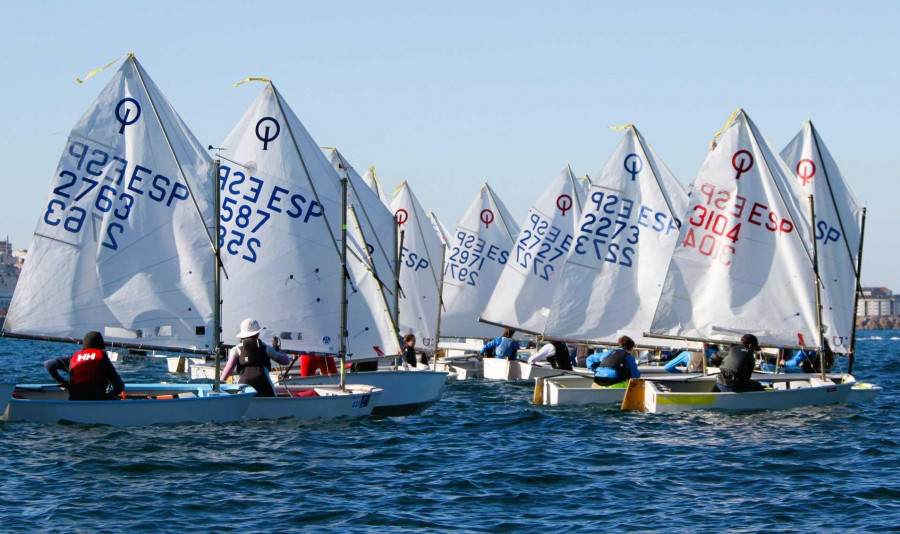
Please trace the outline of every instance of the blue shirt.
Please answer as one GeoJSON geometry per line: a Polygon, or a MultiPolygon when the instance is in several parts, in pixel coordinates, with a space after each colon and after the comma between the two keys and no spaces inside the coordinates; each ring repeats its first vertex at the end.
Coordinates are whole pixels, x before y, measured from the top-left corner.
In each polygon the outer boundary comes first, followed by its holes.
{"type": "Polygon", "coordinates": [[[486,343],[480,352],[482,355],[488,350],[495,347],[495,358],[505,358],[511,360],[515,360],[517,357],[517,352],[520,348],[518,342],[512,339],[501,336],[486,343]]]}
{"type": "MultiPolygon", "coordinates": [[[[614,379],[619,377],[617,372],[614,368],[600,366],[600,362],[616,349],[611,349],[604,352],[592,354],[587,359],[586,366],[595,373],[595,377],[602,378],[612,378],[614,379]]],[[[640,378],[640,373],[636,361],[630,353],[625,356],[625,363],[629,370],[631,378],[640,378]]]]}

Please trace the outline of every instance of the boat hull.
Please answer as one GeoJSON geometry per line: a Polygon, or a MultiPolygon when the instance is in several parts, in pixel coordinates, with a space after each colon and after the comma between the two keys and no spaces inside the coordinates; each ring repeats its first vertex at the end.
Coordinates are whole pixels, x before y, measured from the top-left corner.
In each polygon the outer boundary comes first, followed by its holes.
{"type": "MultiPolygon", "coordinates": [[[[367,385],[382,389],[382,393],[372,412],[373,415],[386,416],[409,415],[420,412],[441,399],[448,374],[440,371],[400,371],[381,370],[377,371],[348,373],[344,376],[347,385],[367,385]]],[[[313,376],[290,378],[286,380],[287,385],[336,385],[339,380],[339,375],[317,375],[313,376]]]]}
{"type": "Polygon", "coordinates": [[[543,378],[536,380],[535,389],[536,387],[535,399],[536,403],[553,406],[571,405],[620,404],[625,396],[625,388],[593,388],[593,378],[580,376],[568,375],[548,378],[543,378]]]}
{"type": "Polygon", "coordinates": [[[252,387],[237,385],[222,385],[221,392],[213,392],[211,384],[126,384],[125,394],[128,400],[94,401],[69,401],[67,392],[54,385],[20,385],[16,387],[16,394],[24,398],[12,398],[1,420],[46,423],[69,422],[118,426],[146,426],[158,424],[199,423],[217,422],[222,423],[238,421],[243,417],[255,393],[252,387]]]}
{"type": "Polygon", "coordinates": [[[366,385],[352,385],[342,392],[333,387],[299,386],[279,386],[275,387],[277,397],[253,397],[243,417],[249,420],[264,420],[290,418],[304,420],[346,417],[363,417],[371,414],[384,390],[366,385]],[[293,396],[304,391],[315,391],[316,396],[293,396]]]}
{"type": "MultiPolygon", "coordinates": [[[[695,379],[658,381],[652,380],[644,380],[644,411],[652,413],[662,413],[698,410],[744,411],[767,410],[781,410],[809,406],[815,406],[841,403],[846,401],[854,384],[853,380],[838,384],[813,377],[799,380],[783,379],[772,383],[773,388],[764,391],[739,393],[712,391],[715,384],[715,377],[702,377],[695,379]]],[[[633,380],[629,388],[636,384],[633,380]]]]}

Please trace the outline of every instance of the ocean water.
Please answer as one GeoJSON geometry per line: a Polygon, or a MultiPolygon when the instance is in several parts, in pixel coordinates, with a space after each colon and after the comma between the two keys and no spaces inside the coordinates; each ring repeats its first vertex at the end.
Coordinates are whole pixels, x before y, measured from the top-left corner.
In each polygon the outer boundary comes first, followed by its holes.
{"type": "MultiPolygon", "coordinates": [[[[542,407],[531,404],[531,383],[449,382],[443,400],[416,416],[299,423],[292,421],[167,426],[127,429],[69,424],[0,423],[0,532],[277,532],[300,531],[333,532],[592,532],[616,530],[674,532],[900,531],[900,331],[861,331],[854,375],[886,387],[875,404],[830,406],[781,412],[656,414],[621,412],[612,407],[542,407]]],[[[41,361],[72,352],[73,346],[0,338],[4,380],[47,382],[41,361]]],[[[126,381],[174,380],[161,360],[116,365],[126,381]]]]}

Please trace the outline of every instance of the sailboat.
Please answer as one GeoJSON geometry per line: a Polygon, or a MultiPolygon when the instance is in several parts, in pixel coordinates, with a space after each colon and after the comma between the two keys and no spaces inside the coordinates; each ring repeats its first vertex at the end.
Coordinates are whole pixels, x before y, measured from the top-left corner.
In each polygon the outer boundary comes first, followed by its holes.
{"type": "Polygon", "coordinates": [[[781,156],[799,186],[797,190],[804,196],[812,195],[815,200],[816,216],[815,238],[818,245],[819,273],[823,298],[822,317],[823,330],[830,347],[835,353],[846,354],[852,353],[855,336],[855,319],[857,296],[859,292],[859,264],[862,248],[862,220],[865,210],[857,201],[812,122],[807,120],[801,130],[781,152],[781,156]]]}
{"type": "MultiPolygon", "coordinates": [[[[531,207],[509,251],[509,257],[479,319],[482,323],[513,328],[523,332],[541,335],[544,331],[555,291],[560,281],[566,258],[573,245],[587,192],[584,180],[576,178],[568,164],[543,192],[531,207]]],[[[535,378],[541,370],[558,374],[550,368],[536,368],[524,362],[485,359],[484,378],[513,380],[535,378]]]]}
{"type": "MultiPolygon", "coordinates": [[[[805,202],[792,173],[744,111],[738,108],[723,130],[719,143],[707,157],[694,182],[689,204],[650,328],[649,335],[702,342],[734,343],[745,333],[755,334],[762,346],[821,349],[824,341],[817,317],[816,254],[810,255],[808,244],[813,243],[813,206],[805,202]]],[[[655,412],[700,409],[744,410],[753,409],[784,409],[794,407],[845,402],[855,381],[849,374],[839,381],[830,380],[823,372],[822,377],[771,378],[771,390],[745,393],[718,393],[713,376],[677,381],[631,380],[622,407],[655,412]]]]}
{"type": "MultiPolygon", "coordinates": [[[[271,81],[263,79],[265,86],[219,148],[219,185],[222,192],[220,241],[224,269],[228,276],[223,283],[222,307],[224,331],[237,333],[243,317],[256,317],[266,328],[266,335],[278,336],[284,351],[343,356],[347,354],[346,340],[342,337],[342,322],[347,315],[342,292],[345,282],[340,230],[345,207],[340,182],[319,149],[271,81]]],[[[357,417],[370,414],[382,392],[371,385],[356,385],[343,388],[280,385],[275,387],[276,397],[254,397],[247,410],[247,419],[357,417]]]]}
{"type": "MultiPolygon", "coordinates": [[[[338,356],[344,361],[357,361],[400,353],[386,297],[392,289],[385,281],[396,263],[383,239],[393,233],[394,224],[390,213],[336,149],[331,153],[344,172],[339,175],[273,83],[265,79],[266,86],[225,141],[219,152],[228,165],[221,173],[225,251],[224,264],[229,277],[224,286],[224,324],[227,331],[236,329],[243,317],[254,316],[281,338],[283,349],[297,353],[338,356]],[[345,277],[351,277],[350,294],[346,291],[345,277]]],[[[439,373],[417,380],[414,388],[406,385],[413,380],[402,373],[345,373],[341,364],[338,375],[283,378],[277,391],[286,393],[307,387],[323,392],[329,390],[320,386],[337,386],[349,415],[362,415],[364,409],[384,413],[410,406],[420,409],[440,399],[446,375],[439,373]]],[[[265,411],[254,412],[254,405],[273,401],[253,400],[247,414],[265,417],[265,411]]]]}
{"type": "MultiPolygon", "coordinates": [[[[614,346],[620,336],[628,335],[640,346],[657,347],[660,341],[644,338],[643,333],[648,327],[661,290],[667,264],[673,250],[687,202],[687,193],[659,156],[633,124],[624,126],[624,136],[591,185],[574,225],[570,222],[570,242],[556,281],[549,294],[536,294],[532,297],[533,309],[542,313],[525,324],[548,338],[580,343],[614,346]]],[[[536,402],[551,404],[585,404],[621,401],[623,391],[593,388],[593,373],[582,375],[556,373],[556,377],[536,381],[536,402]]]]}
{"type": "MultiPolygon", "coordinates": [[[[217,345],[218,325],[214,311],[216,266],[215,251],[208,224],[215,219],[215,176],[211,160],[132,53],[72,130],[56,170],[49,197],[42,208],[24,268],[3,327],[5,336],[43,340],[77,342],[87,331],[100,331],[111,347],[177,351],[189,353],[211,353],[217,345]]],[[[68,394],[56,385],[19,385],[2,418],[9,421],[55,422],[60,420],[121,426],[143,426],[158,423],[234,421],[242,417],[255,391],[250,387],[185,384],[126,384],[124,401],[68,401],[68,394]]]]}
{"type": "Polygon", "coordinates": [[[395,190],[391,203],[391,209],[395,217],[397,227],[400,255],[398,309],[400,334],[412,333],[417,338],[417,345],[427,352],[433,352],[436,348],[436,328],[438,312],[438,298],[442,251],[441,239],[430,227],[427,215],[407,182],[403,181],[395,190]]]}

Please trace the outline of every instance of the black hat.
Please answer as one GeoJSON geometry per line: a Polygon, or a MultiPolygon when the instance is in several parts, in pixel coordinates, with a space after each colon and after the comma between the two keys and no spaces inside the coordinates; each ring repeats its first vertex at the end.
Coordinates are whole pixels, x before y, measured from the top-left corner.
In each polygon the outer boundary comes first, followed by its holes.
{"type": "Polygon", "coordinates": [[[84,335],[83,342],[83,349],[99,349],[101,350],[105,349],[105,343],[101,333],[94,331],[89,331],[84,335]]]}

